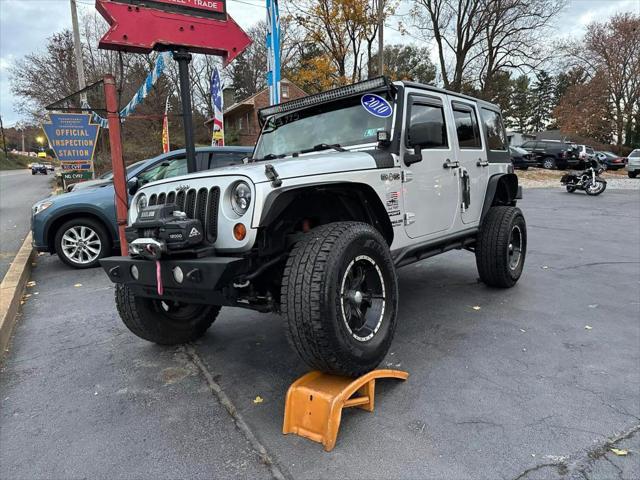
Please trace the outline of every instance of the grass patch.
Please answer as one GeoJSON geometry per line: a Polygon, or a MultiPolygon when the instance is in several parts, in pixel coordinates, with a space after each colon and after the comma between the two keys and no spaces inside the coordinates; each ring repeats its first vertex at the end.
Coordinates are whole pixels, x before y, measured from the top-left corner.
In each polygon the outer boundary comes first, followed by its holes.
{"type": "Polygon", "coordinates": [[[33,162],[35,160],[31,157],[9,153],[7,158],[4,152],[0,150],[0,170],[24,169],[28,168],[28,164],[33,162]]]}

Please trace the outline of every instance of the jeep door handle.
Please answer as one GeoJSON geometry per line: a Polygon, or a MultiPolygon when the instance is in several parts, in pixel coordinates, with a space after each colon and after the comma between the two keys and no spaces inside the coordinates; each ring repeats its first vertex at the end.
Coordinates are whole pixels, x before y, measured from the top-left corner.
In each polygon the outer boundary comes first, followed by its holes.
{"type": "Polygon", "coordinates": [[[483,161],[482,159],[478,159],[477,166],[480,167],[486,167],[490,164],[489,163],[488,161],[483,161]]]}
{"type": "Polygon", "coordinates": [[[449,169],[450,168],[458,168],[460,165],[458,161],[451,161],[450,159],[446,159],[446,160],[443,164],[443,168],[449,169]]]}

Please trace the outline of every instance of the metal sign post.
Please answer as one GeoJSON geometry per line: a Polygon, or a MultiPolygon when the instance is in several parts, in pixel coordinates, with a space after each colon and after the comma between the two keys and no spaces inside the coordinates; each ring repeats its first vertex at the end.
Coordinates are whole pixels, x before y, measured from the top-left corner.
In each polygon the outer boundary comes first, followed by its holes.
{"type": "Polygon", "coordinates": [[[184,130],[186,155],[187,159],[187,168],[189,173],[196,172],[195,147],[192,117],[191,98],[189,72],[188,70],[192,55],[185,51],[178,51],[173,54],[174,59],[178,63],[179,71],[179,78],[184,130]]]}
{"type": "Polygon", "coordinates": [[[125,228],[127,225],[128,203],[128,194],[126,184],[126,172],[122,152],[120,122],[118,104],[118,97],[116,88],[115,79],[111,74],[104,77],[104,89],[107,112],[107,117],[109,128],[109,134],[115,193],[116,214],[120,244],[121,256],[128,256],[128,247],[125,234],[125,228]]]}

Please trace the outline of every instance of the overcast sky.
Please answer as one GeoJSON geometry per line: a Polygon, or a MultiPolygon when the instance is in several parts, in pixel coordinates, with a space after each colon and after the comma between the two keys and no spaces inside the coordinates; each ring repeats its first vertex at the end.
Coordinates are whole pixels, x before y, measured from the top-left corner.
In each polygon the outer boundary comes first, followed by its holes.
{"type": "MultiPolygon", "coordinates": [[[[71,27],[69,0],[0,0],[0,113],[5,126],[12,126],[23,117],[14,107],[14,98],[11,93],[9,83],[9,69],[12,63],[26,54],[38,51],[46,44],[46,39],[53,33],[71,27]]],[[[556,18],[558,37],[566,35],[579,37],[584,33],[586,25],[595,20],[604,20],[617,12],[630,11],[640,12],[640,0],[569,0],[568,7],[556,18]]],[[[264,2],[259,0],[227,0],[227,10],[241,27],[246,28],[265,17],[264,2]]],[[[395,29],[402,16],[391,18],[386,23],[391,27],[385,29],[385,40],[389,43],[416,43],[413,38],[401,36],[395,29]]],[[[80,15],[94,10],[94,2],[87,0],[77,0],[80,15]]],[[[399,8],[398,14],[405,13],[406,9],[399,8]]]]}

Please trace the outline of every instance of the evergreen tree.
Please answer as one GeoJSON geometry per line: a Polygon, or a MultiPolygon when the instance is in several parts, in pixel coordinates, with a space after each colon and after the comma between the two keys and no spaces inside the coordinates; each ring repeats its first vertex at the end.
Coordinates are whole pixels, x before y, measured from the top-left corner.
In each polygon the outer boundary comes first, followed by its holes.
{"type": "Polygon", "coordinates": [[[540,71],[537,75],[536,83],[531,90],[531,103],[532,115],[530,125],[533,131],[541,131],[551,122],[551,114],[555,106],[554,91],[554,82],[552,77],[545,71],[540,71]]]}
{"type": "Polygon", "coordinates": [[[507,117],[506,122],[508,127],[514,128],[520,132],[525,133],[530,131],[532,112],[530,81],[526,75],[521,75],[513,81],[510,106],[507,112],[507,117]]]}

